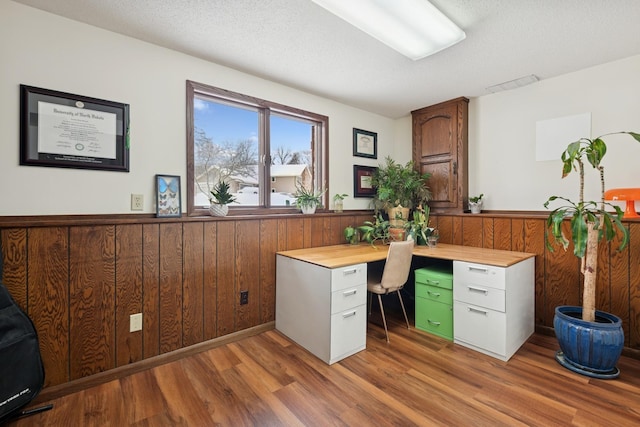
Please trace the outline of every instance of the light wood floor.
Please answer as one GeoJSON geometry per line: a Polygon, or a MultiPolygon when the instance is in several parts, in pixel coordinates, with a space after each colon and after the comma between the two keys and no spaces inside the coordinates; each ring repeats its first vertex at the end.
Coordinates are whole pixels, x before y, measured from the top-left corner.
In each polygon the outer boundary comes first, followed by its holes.
{"type": "Polygon", "coordinates": [[[375,313],[368,327],[367,349],[332,366],[328,366],[274,330],[54,400],[52,410],[11,422],[12,427],[39,426],[259,426],[519,426],[640,426],[640,361],[623,357],[618,365],[622,372],[618,380],[596,380],[575,374],[563,368],[554,360],[555,338],[535,334],[509,362],[505,363],[413,329],[408,330],[395,320],[391,326],[391,344],[385,342],[383,328],[376,326],[375,313]]]}

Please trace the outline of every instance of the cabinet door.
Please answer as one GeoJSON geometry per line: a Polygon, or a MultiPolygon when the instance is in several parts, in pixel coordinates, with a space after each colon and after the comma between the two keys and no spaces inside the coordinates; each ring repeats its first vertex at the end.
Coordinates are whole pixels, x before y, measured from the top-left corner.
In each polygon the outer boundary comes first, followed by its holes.
{"type": "Polygon", "coordinates": [[[412,112],[413,120],[413,159],[421,173],[427,173],[431,174],[428,184],[432,193],[432,199],[429,205],[436,211],[443,209],[447,211],[461,211],[466,208],[468,192],[467,173],[467,142],[468,98],[459,98],[454,100],[428,107],[412,112]]]}

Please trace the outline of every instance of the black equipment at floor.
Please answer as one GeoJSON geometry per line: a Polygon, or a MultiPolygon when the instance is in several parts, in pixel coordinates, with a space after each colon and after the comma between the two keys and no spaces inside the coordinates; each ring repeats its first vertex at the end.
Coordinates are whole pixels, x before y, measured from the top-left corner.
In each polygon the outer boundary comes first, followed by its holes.
{"type": "Polygon", "coordinates": [[[0,251],[0,424],[12,419],[51,409],[53,405],[49,405],[25,411],[21,410],[38,395],[44,384],[44,370],[41,358],[36,330],[31,320],[15,302],[2,282],[2,269],[3,257],[0,251]]]}

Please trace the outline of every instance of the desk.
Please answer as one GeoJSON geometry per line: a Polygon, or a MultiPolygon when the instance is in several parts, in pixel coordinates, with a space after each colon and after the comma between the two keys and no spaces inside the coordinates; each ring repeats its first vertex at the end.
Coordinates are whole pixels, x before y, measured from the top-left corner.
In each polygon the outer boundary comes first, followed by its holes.
{"type": "MultiPolygon", "coordinates": [[[[331,364],[366,348],[366,277],[367,263],[386,259],[389,246],[364,244],[356,245],[346,244],[277,252],[276,278],[276,328],[325,362],[331,364]]],[[[445,244],[439,244],[434,249],[419,245],[414,248],[414,256],[453,261],[454,268],[454,342],[503,360],[508,360],[534,331],[534,254],[445,244]]]]}

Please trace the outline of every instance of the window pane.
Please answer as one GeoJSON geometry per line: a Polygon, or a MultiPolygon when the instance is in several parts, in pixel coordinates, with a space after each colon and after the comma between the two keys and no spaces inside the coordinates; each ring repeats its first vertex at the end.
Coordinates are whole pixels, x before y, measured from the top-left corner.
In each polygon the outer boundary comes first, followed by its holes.
{"type": "Polygon", "coordinates": [[[234,205],[256,206],[260,204],[258,160],[259,152],[259,118],[258,109],[214,101],[205,97],[195,96],[194,101],[194,173],[195,179],[194,206],[209,206],[210,192],[219,181],[223,180],[230,184],[230,191],[236,198],[234,205]]]}
{"type": "Polygon", "coordinates": [[[308,121],[282,115],[271,114],[270,119],[270,157],[271,161],[270,172],[270,178],[271,206],[295,206],[295,199],[293,195],[297,184],[303,185],[307,188],[313,188],[313,164],[312,160],[314,124],[308,121]]]}

